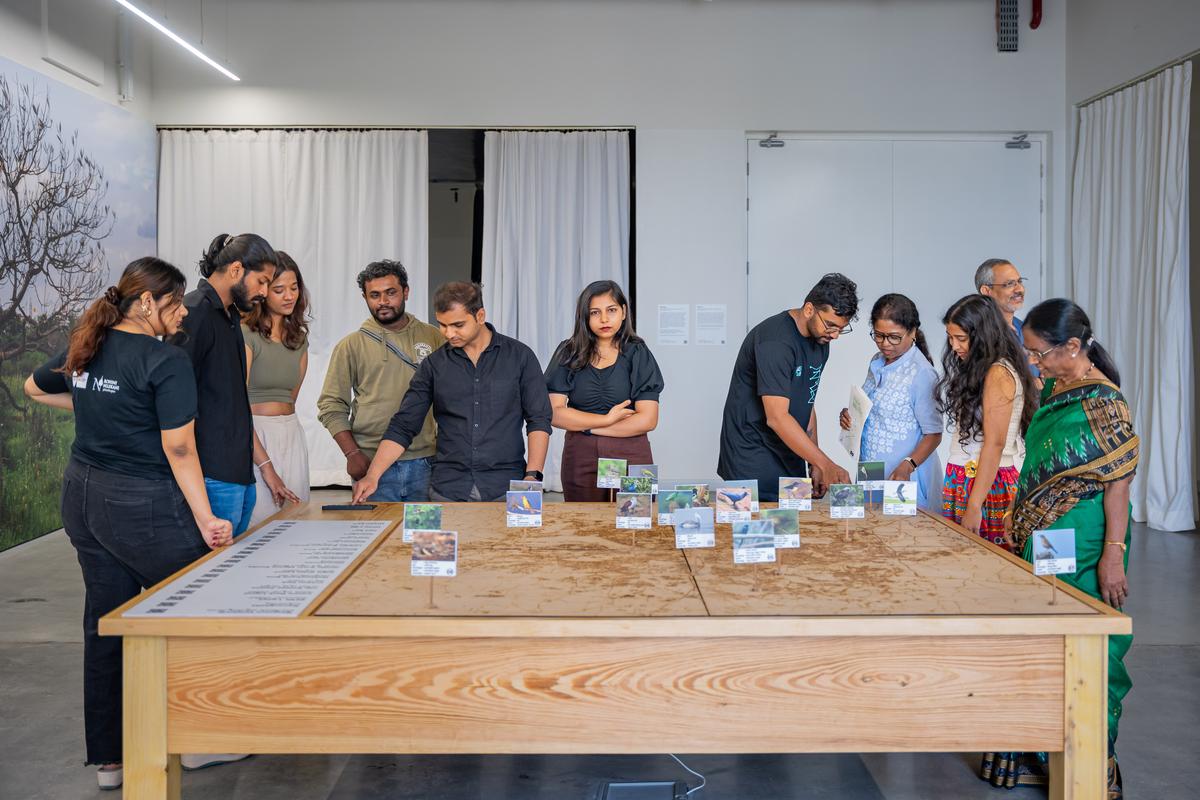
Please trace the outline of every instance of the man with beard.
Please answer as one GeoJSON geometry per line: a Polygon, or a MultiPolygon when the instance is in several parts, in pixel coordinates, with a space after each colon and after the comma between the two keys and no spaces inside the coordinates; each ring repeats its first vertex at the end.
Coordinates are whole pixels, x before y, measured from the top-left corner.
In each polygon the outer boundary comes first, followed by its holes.
{"type": "MultiPolygon", "coordinates": [[[[1023,321],[1015,316],[1017,311],[1023,306],[1025,298],[1025,279],[1009,260],[994,258],[983,261],[975,272],[975,287],[980,294],[990,297],[995,301],[1008,325],[1016,334],[1023,346],[1023,321]]],[[[1039,374],[1035,365],[1030,364],[1029,368],[1036,378],[1039,374]]]]}
{"type": "MultiPolygon", "coordinates": [[[[397,261],[384,260],[371,263],[356,278],[371,316],[358,329],[341,340],[332,352],[318,406],[319,418],[346,458],[346,472],[356,481],[365,476],[390,420],[421,362],[446,341],[436,328],[421,321],[405,310],[410,288],[405,268],[397,261]]],[[[427,500],[435,441],[435,428],[431,412],[426,414],[420,429],[402,458],[396,461],[381,478],[371,500],[383,502],[417,502],[427,500]]]]}
{"type": "Polygon", "coordinates": [[[220,234],[212,241],[199,263],[202,280],[183,300],[188,312],[178,333],[170,341],[184,349],[191,359],[197,386],[196,444],[209,501],[215,516],[232,521],[234,536],[246,531],[256,500],[255,479],[252,468],[253,428],[247,389],[245,345],[240,326],[241,315],[264,301],[275,272],[276,253],[267,241],[254,233],[236,235],[220,234]]]}
{"type": "Polygon", "coordinates": [[[830,342],[851,330],[850,323],[858,313],[857,285],[843,274],[827,273],[809,292],[802,306],[772,316],[755,326],[747,335],[736,358],[724,409],[717,473],[726,480],[758,479],[760,500],[777,501],[779,477],[812,477],[815,498],[823,495],[830,484],[850,483],[848,472],[836,464],[818,447],[815,402],[830,342]]]}

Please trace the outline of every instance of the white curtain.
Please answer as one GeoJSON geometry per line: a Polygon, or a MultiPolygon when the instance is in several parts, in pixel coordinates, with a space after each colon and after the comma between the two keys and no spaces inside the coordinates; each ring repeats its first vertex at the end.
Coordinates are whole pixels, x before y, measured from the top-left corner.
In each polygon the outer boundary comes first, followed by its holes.
{"type": "Polygon", "coordinates": [[[386,258],[402,261],[408,273],[411,291],[407,309],[424,319],[428,301],[428,187],[427,140],[425,131],[251,130],[165,130],[160,132],[158,254],[195,277],[198,258],[216,233],[256,232],[293,257],[302,273],[310,295],[311,326],[308,372],[296,405],[310,451],[310,474],[313,485],[350,484],[340,452],[316,416],[316,405],[332,347],[369,315],[354,279],[368,262],[386,258]]]}
{"type": "Polygon", "coordinates": [[[1134,518],[1160,530],[1186,530],[1194,527],[1193,466],[1194,384],[1189,297],[1188,140],[1191,63],[1186,63],[1080,108],[1072,197],[1072,276],[1075,298],[1092,319],[1097,339],[1114,355],[1142,445],[1140,466],[1132,494],[1134,518]]]}
{"type": "MultiPolygon", "coordinates": [[[[628,132],[621,131],[558,132],[492,131],[485,132],[484,222],[482,256],[482,279],[486,312],[497,330],[530,345],[544,368],[558,343],[569,337],[573,327],[575,302],[582,289],[591,281],[609,279],[620,283],[628,295],[628,265],[630,217],[628,132]]],[[[546,489],[561,490],[560,467],[562,432],[555,430],[545,471],[546,489]]]]}

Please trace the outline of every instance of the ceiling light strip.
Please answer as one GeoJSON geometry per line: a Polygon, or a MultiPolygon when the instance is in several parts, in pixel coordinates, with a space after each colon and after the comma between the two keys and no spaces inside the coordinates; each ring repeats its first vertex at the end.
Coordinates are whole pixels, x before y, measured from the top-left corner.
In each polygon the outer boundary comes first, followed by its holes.
{"type": "Polygon", "coordinates": [[[132,12],[146,22],[176,43],[233,81],[240,81],[239,77],[169,29],[157,20],[127,0],[115,0],[118,4],[132,12]]]}

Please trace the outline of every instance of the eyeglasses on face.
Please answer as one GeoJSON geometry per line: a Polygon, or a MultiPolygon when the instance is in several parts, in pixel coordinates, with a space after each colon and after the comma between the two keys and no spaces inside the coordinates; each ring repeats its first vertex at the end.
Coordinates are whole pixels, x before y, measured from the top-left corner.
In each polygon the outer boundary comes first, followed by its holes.
{"type": "Polygon", "coordinates": [[[851,324],[842,327],[825,319],[820,313],[815,314],[824,326],[827,334],[837,333],[840,335],[850,333],[853,329],[851,324]]]}
{"type": "Polygon", "coordinates": [[[1001,288],[1007,290],[1011,290],[1019,286],[1023,286],[1029,279],[1022,277],[1016,279],[1010,280],[1003,283],[995,284],[997,283],[987,284],[987,285],[993,288],[1001,288]]]}
{"type": "Polygon", "coordinates": [[[874,340],[877,345],[886,342],[894,347],[902,343],[906,334],[884,333],[879,333],[873,329],[868,331],[870,337],[874,340]]]}
{"type": "Polygon", "coordinates": [[[1055,345],[1043,351],[1037,351],[1024,348],[1030,360],[1035,361],[1040,363],[1044,357],[1054,350],[1062,346],[1060,343],[1059,345],[1055,345]]]}

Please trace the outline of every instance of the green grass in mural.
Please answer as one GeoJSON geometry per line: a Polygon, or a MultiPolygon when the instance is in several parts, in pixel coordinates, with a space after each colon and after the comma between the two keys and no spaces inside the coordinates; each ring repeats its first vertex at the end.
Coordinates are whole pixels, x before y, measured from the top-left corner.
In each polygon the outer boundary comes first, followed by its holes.
{"type": "Polygon", "coordinates": [[[14,410],[6,398],[0,398],[0,551],[61,527],[59,506],[62,479],[74,434],[74,422],[71,413],[38,405],[25,399],[22,389],[27,372],[18,376],[6,374],[0,377],[9,393],[24,407],[24,411],[14,410]]]}

